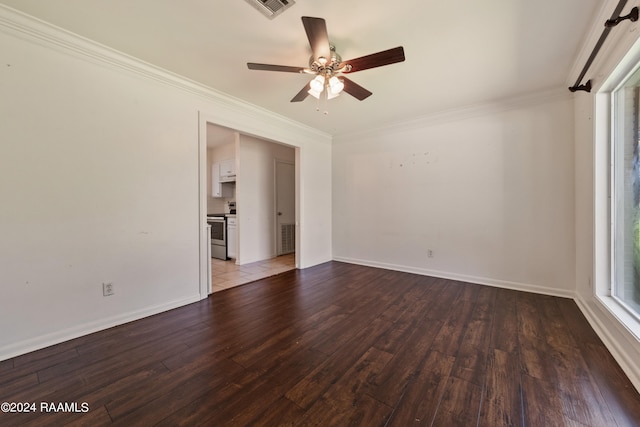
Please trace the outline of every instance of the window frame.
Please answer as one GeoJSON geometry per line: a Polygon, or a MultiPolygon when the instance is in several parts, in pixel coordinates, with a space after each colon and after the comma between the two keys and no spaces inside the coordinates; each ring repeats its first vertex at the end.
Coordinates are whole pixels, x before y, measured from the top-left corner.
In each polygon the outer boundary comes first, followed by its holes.
{"type": "Polygon", "coordinates": [[[633,68],[611,92],[611,117],[610,159],[610,168],[609,173],[611,198],[610,199],[611,237],[610,241],[611,261],[609,295],[612,298],[638,322],[640,322],[640,306],[636,309],[628,302],[619,296],[620,291],[617,287],[626,287],[626,277],[629,273],[624,270],[625,259],[623,255],[616,255],[628,250],[626,236],[627,231],[624,221],[626,213],[623,201],[629,194],[624,194],[620,197],[620,192],[625,192],[626,162],[619,166],[618,163],[625,161],[626,140],[629,136],[627,108],[632,107],[634,118],[634,129],[631,133],[633,138],[637,139],[638,133],[637,129],[640,106],[638,98],[640,87],[635,85],[631,104],[627,101],[623,92],[629,79],[640,71],[640,62],[633,68]],[[619,112],[625,115],[622,120],[617,116],[619,112]],[[619,230],[620,226],[626,229],[619,230]],[[621,98],[617,97],[620,92],[621,98]],[[623,224],[619,226],[621,220],[623,224]]]}
{"type": "Polygon", "coordinates": [[[613,287],[616,279],[614,252],[615,246],[615,220],[616,216],[614,194],[614,156],[616,129],[615,112],[615,91],[621,88],[633,73],[640,69],[640,41],[632,47],[594,95],[594,203],[594,296],[621,325],[640,342],[640,313],[636,313],[615,295],[613,287]]]}

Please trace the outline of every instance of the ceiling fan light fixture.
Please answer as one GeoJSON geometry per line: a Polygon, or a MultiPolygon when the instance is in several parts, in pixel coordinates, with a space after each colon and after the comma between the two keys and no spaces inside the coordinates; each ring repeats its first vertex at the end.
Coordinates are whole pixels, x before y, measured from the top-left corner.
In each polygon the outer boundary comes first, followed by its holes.
{"type": "Polygon", "coordinates": [[[338,97],[340,94],[340,92],[336,92],[333,90],[332,90],[331,86],[328,86],[327,89],[327,100],[329,100],[338,97]]]}
{"type": "Polygon", "coordinates": [[[321,91],[320,93],[312,88],[308,90],[308,92],[309,94],[317,99],[319,99],[321,95],[321,91]]]}
{"type": "Polygon", "coordinates": [[[335,76],[334,76],[329,79],[329,87],[332,93],[336,94],[336,95],[340,93],[344,88],[344,84],[342,80],[335,76]]]}
{"type": "Polygon", "coordinates": [[[317,75],[310,83],[311,90],[316,91],[314,92],[320,93],[323,91],[325,84],[325,79],[323,76],[317,75]]]}

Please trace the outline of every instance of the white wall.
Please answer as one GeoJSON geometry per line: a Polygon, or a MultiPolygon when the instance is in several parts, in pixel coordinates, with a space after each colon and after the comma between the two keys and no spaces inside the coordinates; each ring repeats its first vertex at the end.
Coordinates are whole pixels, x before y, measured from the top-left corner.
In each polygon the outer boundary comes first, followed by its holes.
{"type": "Polygon", "coordinates": [[[333,178],[331,165],[332,157],[332,148],[318,144],[306,145],[296,150],[296,185],[301,187],[296,189],[296,220],[297,224],[296,233],[296,264],[300,267],[319,264],[323,261],[325,253],[332,253],[332,243],[331,239],[333,226],[332,219],[332,193],[324,190],[326,185],[331,186],[333,178]]]}
{"type": "Polygon", "coordinates": [[[476,282],[565,296],[572,295],[574,283],[573,174],[573,107],[568,92],[553,92],[539,96],[455,112],[394,128],[336,138],[333,150],[333,251],[335,259],[476,282]]]}
{"type": "Polygon", "coordinates": [[[575,201],[576,221],[575,225],[576,233],[576,291],[580,298],[590,298],[593,293],[594,219],[594,169],[593,116],[594,100],[591,94],[584,92],[580,92],[575,95],[574,103],[575,121],[575,180],[576,184],[575,201]]]}
{"type": "Polygon", "coordinates": [[[294,148],[248,136],[240,135],[238,158],[239,171],[237,171],[238,187],[237,200],[238,208],[239,253],[238,262],[244,264],[271,258],[276,256],[275,213],[275,159],[295,161],[295,152],[294,148]]]}
{"type": "MultiPolygon", "coordinates": [[[[233,99],[166,72],[0,7],[0,51],[3,57],[0,72],[0,300],[0,360],[67,339],[184,304],[200,299],[200,265],[204,219],[203,188],[199,188],[200,168],[205,167],[198,117],[203,114],[230,123],[251,123],[254,134],[292,141],[303,154],[302,169],[308,164],[307,152],[330,151],[329,136],[233,99]],[[101,283],[114,282],[115,296],[103,297],[101,283]]],[[[326,237],[309,250],[306,259],[321,262],[331,259],[329,230],[323,220],[331,211],[324,203],[331,193],[329,183],[321,176],[301,180],[302,192],[311,187],[318,192],[308,196],[301,221],[323,230],[326,237]]],[[[324,170],[330,170],[329,158],[313,158],[324,170]]]]}

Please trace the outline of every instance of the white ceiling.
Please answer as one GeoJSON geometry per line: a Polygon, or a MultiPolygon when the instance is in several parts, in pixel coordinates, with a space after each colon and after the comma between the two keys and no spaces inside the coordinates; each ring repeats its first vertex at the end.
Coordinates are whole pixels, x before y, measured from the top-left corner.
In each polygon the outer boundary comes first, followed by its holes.
{"type": "Polygon", "coordinates": [[[589,28],[602,3],[598,0],[461,0],[456,2],[429,0],[382,1],[368,0],[333,1],[301,0],[272,21],[241,0],[1,0],[4,4],[233,96],[334,135],[416,118],[446,110],[490,102],[538,91],[566,87],[576,58],[588,34],[589,28]],[[306,67],[311,52],[301,20],[301,15],[326,18],[329,37],[344,60],[399,46],[404,46],[406,62],[350,74],[349,78],[373,92],[372,96],[361,102],[346,94],[327,102],[328,116],[316,111],[317,101],[311,97],[300,103],[290,103],[290,99],[310,80],[309,75],[247,70],[246,62],[253,62],[306,67]]]}

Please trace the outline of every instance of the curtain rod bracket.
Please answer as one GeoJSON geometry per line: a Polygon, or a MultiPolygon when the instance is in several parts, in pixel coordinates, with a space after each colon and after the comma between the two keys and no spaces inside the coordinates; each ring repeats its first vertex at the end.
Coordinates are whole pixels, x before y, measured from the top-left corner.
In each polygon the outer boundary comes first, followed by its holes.
{"type": "Polygon", "coordinates": [[[581,85],[577,85],[570,87],[569,86],[569,90],[572,92],[581,91],[591,92],[592,85],[591,84],[591,80],[588,80],[585,84],[581,85]]]}
{"type": "Polygon", "coordinates": [[[639,17],[639,12],[638,7],[633,7],[629,14],[624,16],[620,16],[614,19],[610,19],[605,22],[605,27],[607,28],[611,28],[616,26],[621,22],[625,20],[630,20],[634,22],[638,21],[639,17]]]}

